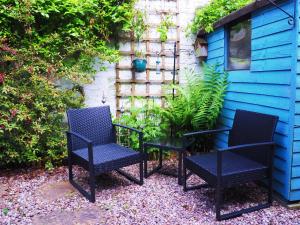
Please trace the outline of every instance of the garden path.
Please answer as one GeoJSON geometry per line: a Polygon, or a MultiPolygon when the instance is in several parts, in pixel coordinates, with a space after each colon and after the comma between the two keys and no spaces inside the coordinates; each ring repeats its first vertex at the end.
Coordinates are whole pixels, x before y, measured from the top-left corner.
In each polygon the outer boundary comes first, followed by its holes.
{"type": "MultiPolygon", "coordinates": [[[[267,224],[300,224],[300,210],[289,210],[275,202],[271,208],[248,214],[228,221],[216,222],[214,210],[214,191],[210,189],[192,191],[185,193],[177,183],[176,178],[155,174],[146,180],[143,186],[136,185],[126,180],[115,173],[103,175],[97,179],[96,203],[90,203],[69,185],[67,167],[61,167],[49,172],[41,170],[13,172],[8,175],[4,173],[0,174],[0,224],[27,224],[42,225],[47,224],[51,225],[106,224],[112,225],[117,224],[143,224],[147,225],[158,224],[206,225],[211,224],[267,224]]],[[[264,197],[263,192],[251,183],[247,187],[231,189],[226,192],[226,204],[225,211],[254,204],[264,197]]],[[[80,178],[79,182],[87,185],[86,172],[76,167],[75,172],[80,178]]],[[[203,182],[193,176],[190,182],[194,183],[203,182]]],[[[130,172],[137,173],[137,167],[129,167],[130,172]]]]}

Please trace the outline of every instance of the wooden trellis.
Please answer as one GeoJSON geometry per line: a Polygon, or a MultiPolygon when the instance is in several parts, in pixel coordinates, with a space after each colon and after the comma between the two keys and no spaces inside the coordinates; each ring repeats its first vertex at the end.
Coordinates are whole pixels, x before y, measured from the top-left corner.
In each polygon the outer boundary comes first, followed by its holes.
{"type": "MultiPolygon", "coordinates": [[[[160,16],[161,20],[167,15],[171,15],[176,17],[175,21],[175,26],[171,27],[176,29],[176,38],[170,38],[169,36],[167,42],[161,42],[159,38],[151,37],[151,33],[147,30],[145,37],[142,41],[145,45],[146,51],[146,58],[147,62],[146,75],[144,79],[137,79],[136,74],[131,64],[124,66],[116,63],[116,104],[117,116],[119,116],[122,107],[121,103],[121,99],[125,99],[131,97],[139,97],[148,99],[151,98],[157,98],[161,99],[162,107],[164,104],[164,98],[165,94],[162,87],[160,93],[152,94],[150,92],[150,85],[161,85],[161,86],[172,83],[172,80],[166,79],[166,71],[173,71],[173,65],[166,66],[166,58],[173,58],[173,51],[166,51],[166,44],[172,44],[177,43],[177,50],[181,49],[180,48],[180,41],[179,8],[179,0],[171,0],[176,3],[176,7],[169,10],[148,10],[147,13],[149,15],[155,15],[160,16]],[[161,55],[160,53],[161,63],[160,69],[161,75],[161,80],[156,80],[150,79],[150,71],[156,71],[156,65],[150,65],[150,57],[157,57],[157,51],[153,51],[150,47],[150,43],[160,43],[161,47],[161,55]],[[120,71],[126,71],[131,71],[131,79],[120,79],[120,71]],[[146,86],[146,93],[141,94],[136,91],[136,86],[141,84],[146,86]],[[121,90],[122,85],[130,85],[130,93],[122,93],[121,90]]],[[[127,40],[130,44],[130,51],[121,51],[121,56],[130,57],[131,63],[134,59],[135,53],[135,41],[133,32],[127,40]]],[[[178,71],[180,68],[180,58],[178,52],[176,59],[176,82],[179,83],[178,71]]],[[[156,29],[160,24],[156,24],[148,23],[149,27],[156,29]]],[[[151,4],[151,0],[148,0],[147,2],[151,4]]],[[[163,0],[160,2],[167,1],[171,1],[169,0],[163,0]]],[[[134,105],[134,102],[130,103],[134,105]]]]}

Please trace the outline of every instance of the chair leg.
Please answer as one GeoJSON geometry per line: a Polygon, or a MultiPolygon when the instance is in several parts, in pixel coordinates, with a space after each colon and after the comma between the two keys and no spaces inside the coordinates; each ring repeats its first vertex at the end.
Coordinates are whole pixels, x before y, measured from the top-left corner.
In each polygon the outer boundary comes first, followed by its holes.
{"type": "MultiPolygon", "coordinates": [[[[271,206],[273,202],[273,182],[272,175],[272,171],[270,171],[269,175],[268,184],[268,202],[271,206]]],[[[269,169],[271,170],[273,169],[269,169]]]]}
{"type": "Polygon", "coordinates": [[[234,218],[242,215],[246,213],[250,213],[256,211],[270,207],[272,204],[273,197],[272,194],[272,182],[273,181],[269,180],[268,193],[268,201],[265,203],[261,203],[255,206],[250,207],[228,213],[222,215],[221,212],[222,203],[223,199],[223,194],[222,189],[221,189],[217,187],[216,192],[216,217],[218,221],[234,218]]]}
{"type": "Polygon", "coordinates": [[[148,148],[144,147],[145,160],[144,161],[144,177],[147,178],[148,172],[148,167],[147,169],[148,164],[147,164],[149,156],[148,155],[147,149],[148,148]]]}
{"type": "Polygon", "coordinates": [[[195,190],[204,188],[208,188],[212,187],[210,185],[206,183],[198,185],[190,186],[187,185],[187,181],[190,176],[192,175],[192,171],[189,172],[191,173],[187,173],[187,169],[184,161],[183,159],[183,179],[182,177],[183,183],[183,190],[186,192],[191,190],[195,190]]]}
{"type": "Polygon", "coordinates": [[[71,154],[69,154],[68,159],[68,165],[69,175],[69,179],[70,181],[73,180],[73,176],[72,165],[72,161],[71,154]]]}
{"type": "Polygon", "coordinates": [[[162,149],[159,149],[159,167],[162,167],[163,156],[163,152],[162,149]]]}
{"type": "Polygon", "coordinates": [[[95,201],[95,177],[93,168],[90,172],[90,178],[89,176],[90,180],[90,193],[91,191],[90,201],[94,203],[95,201]]]}
{"type": "Polygon", "coordinates": [[[216,212],[216,218],[219,222],[221,219],[221,210],[223,198],[223,192],[222,188],[218,185],[216,189],[215,197],[216,205],[215,204],[216,212]]]}
{"type": "Polygon", "coordinates": [[[143,172],[144,174],[143,167],[143,162],[140,162],[140,166],[139,164],[140,168],[139,167],[140,176],[140,184],[143,185],[144,181],[143,180],[144,176],[143,172]]]}
{"type": "Polygon", "coordinates": [[[86,198],[91,202],[95,203],[95,179],[94,172],[90,173],[89,179],[90,193],[89,193],[85,190],[78,184],[74,181],[73,177],[72,164],[72,160],[70,160],[69,163],[69,181],[71,185],[75,188],[86,198]]]}
{"type": "Polygon", "coordinates": [[[184,161],[183,162],[183,191],[186,192],[187,192],[187,184],[186,186],[187,180],[187,171],[184,161]]]}
{"type": "Polygon", "coordinates": [[[128,179],[129,180],[137,184],[142,185],[143,185],[143,178],[144,173],[143,169],[144,165],[143,166],[143,162],[142,160],[139,164],[139,167],[140,179],[138,179],[134,177],[130,174],[121,169],[117,169],[116,171],[121,175],[128,179]]]}

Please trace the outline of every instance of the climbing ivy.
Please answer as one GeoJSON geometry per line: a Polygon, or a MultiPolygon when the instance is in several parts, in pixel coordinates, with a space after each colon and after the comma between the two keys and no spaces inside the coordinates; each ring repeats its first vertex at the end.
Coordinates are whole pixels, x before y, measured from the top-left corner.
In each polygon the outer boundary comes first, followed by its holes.
{"type": "Polygon", "coordinates": [[[190,34],[196,34],[200,29],[204,29],[208,33],[213,31],[213,26],[215,22],[216,22],[223,17],[227,16],[228,15],[232,12],[237,10],[243,7],[252,2],[254,1],[252,0],[211,0],[210,3],[203,7],[196,10],[195,16],[191,24],[188,25],[187,29],[187,33],[190,34]]]}
{"type": "Polygon", "coordinates": [[[168,37],[168,34],[170,27],[175,26],[175,25],[172,20],[172,17],[168,15],[164,17],[159,25],[157,29],[158,34],[159,32],[161,42],[163,42],[167,41],[168,37]]]}
{"type": "Polygon", "coordinates": [[[66,157],[66,147],[63,122],[66,109],[70,107],[81,107],[83,100],[82,85],[91,81],[95,72],[94,64],[97,60],[103,70],[103,61],[115,62],[120,58],[114,44],[120,33],[131,29],[131,22],[134,15],[134,0],[4,0],[0,0],[0,130],[0,167],[19,164],[25,165],[44,164],[50,168],[55,163],[61,162],[66,157]]]}

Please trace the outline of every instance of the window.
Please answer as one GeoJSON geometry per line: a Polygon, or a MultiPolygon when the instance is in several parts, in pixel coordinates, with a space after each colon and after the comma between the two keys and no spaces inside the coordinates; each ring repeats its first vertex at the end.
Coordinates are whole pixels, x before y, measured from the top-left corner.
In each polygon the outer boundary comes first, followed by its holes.
{"type": "Polygon", "coordinates": [[[251,21],[252,20],[248,19],[241,22],[239,22],[229,27],[228,32],[228,50],[227,69],[230,70],[245,70],[250,69],[251,57],[251,21]]]}

